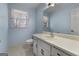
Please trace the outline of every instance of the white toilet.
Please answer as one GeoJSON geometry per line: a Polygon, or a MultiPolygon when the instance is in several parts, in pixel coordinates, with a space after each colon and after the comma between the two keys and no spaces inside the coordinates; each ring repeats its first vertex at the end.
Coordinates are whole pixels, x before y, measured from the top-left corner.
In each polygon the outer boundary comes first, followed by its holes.
{"type": "Polygon", "coordinates": [[[29,39],[25,41],[25,43],[30,45],[33,44],[33,39],[29,39]]]}
{"type": "Polygon", "coordinates": [[[26,55],[30,56],[31,55],[32,57],[33,53],[33,39],[29,39],[25,41],[23,48],[25,49],[26,55]]]}

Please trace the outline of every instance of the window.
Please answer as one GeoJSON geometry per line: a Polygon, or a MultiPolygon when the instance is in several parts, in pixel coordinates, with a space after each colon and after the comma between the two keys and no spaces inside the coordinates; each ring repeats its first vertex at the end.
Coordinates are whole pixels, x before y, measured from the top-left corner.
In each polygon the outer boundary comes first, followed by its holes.
{"type": "Polygon", "coordinates": [[[22,11],[14,9],[12,9],[12,14],[11,14],[13,26],[16,28],[25,28],[27,24],[28,19],[28,15],[27,12],[22,11]]]}

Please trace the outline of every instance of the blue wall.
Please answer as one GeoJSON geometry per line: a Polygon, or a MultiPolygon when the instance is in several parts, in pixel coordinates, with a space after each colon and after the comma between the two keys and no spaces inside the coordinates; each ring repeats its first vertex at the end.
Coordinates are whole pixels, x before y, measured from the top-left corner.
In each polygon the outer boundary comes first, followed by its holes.
{"type": "Polygon", "coordinates": [[[11,24],[9,22],[9,30],[8,33],[9,31],[8,37],[9,35],[8,39],[9,37],[9,46],[13,46],[16,45],[21,44],[26,40],[32,37],[32,35],[35,31],[35,16],[36,18],[35,14],[35,10],[27,8],[25,8],[30,6],[22,6],[19,4],[8,4],[9,11],[8,9],[9,13],[9,21],[10,19],[11,10],[12,8],[15,9],[22,10],[28,12],[29,18],[29,22],[26,28],[25,29],[11,28],[10,26],[11,24]]]}
{"type": "Polygon", "coordinates": [[[75,8],[79,8],[79,4],[68,4],[67,3],[63,4],[57,5],[57,8],[55,5],[55,7],[52,11],[52,15],[50,17],[50,27],[52,31],[56,32],[67,33],[71,33],[70,30],[71,30],[70,27],[70,21],[71,17],[70,19],[71,15],[70,15],[72,10],[75,8]]]}
{"type": "Polygon", "coordinates": [[[7,41],[8,36],[7,38],[8,34],[8,11],[7,4],[1,3],[0,4],[0,53],[4,53],[7,52],[7,43],[8,39],[7,41]]]}

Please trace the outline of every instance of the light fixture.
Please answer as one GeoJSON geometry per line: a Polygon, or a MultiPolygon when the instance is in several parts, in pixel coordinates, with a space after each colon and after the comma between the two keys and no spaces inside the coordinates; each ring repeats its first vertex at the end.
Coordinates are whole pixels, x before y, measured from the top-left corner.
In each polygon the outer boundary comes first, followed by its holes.
{"type": "Polygon", "coordinates": [[[54,7],[55,3],[52,3],[50,6],[54,7]]]}
{"type": "Polygon", "coordinates": [[[55,3],[45,3],[49,6],[50,6],[54,7],[55,3]]]}

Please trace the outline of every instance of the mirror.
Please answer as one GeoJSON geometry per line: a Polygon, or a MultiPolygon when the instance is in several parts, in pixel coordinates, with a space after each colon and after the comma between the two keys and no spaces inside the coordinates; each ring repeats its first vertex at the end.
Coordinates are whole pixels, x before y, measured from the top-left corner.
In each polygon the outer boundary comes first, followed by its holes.
{"type": "Polygon", "coordinates": [[[45,5],[48,5],[44,8],[43,13],[42,24],[43,22],[43,28],[45,32],[50,32],[48,31],[52,32],[51,28],[50,27],[50,16],[52,13],[52,11],[55,5],[55,3],[50,3],[52,4],[49,3],[45,5]]]}
{"type": "Polygon", "coordinates": [[[45,31],[49,30],[48,29],[48,17],[47,16],[43,16],[43,26],[45,31]]]}
{"type": "Polygon", "coordinates": [[[46,8],[43,12],[43,20],[42,18],[43,25],[44,33],[50,32],[51,37],[53,37],[53,33],[51,32],[53,32],[50,27],[50,17],[51,13],[48,12],[48,8],[46,8]]]}
{"type": "Polygon", "coordinates": [[[43,20],[42,18],[43,27],[44,31],[48,31],[48,25],[49,19],[48,15],[44,10],[43,15],[43,20]]]}

